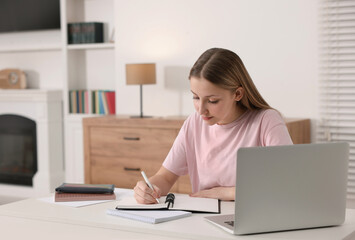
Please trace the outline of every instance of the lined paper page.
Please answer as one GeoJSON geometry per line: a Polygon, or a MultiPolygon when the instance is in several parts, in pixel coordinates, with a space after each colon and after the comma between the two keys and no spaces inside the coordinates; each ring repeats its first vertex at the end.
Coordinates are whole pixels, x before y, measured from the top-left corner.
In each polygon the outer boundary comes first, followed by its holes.
{"type": "Polygon", "coordinates": [[[183,194],[175,194],[175,199],[173,208],[169,208],[172,209],[183,210],[197,212],[207,212],[218,213],[219,211],[219,204],[218,199],[206,198],[190,197],[189,195],[183,194]]]}

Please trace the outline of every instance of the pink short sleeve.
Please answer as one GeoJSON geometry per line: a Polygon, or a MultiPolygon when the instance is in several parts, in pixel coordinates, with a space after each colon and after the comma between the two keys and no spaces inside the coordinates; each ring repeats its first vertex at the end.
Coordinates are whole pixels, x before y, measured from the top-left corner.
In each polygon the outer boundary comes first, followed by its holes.
{"type": "Polygon", "coordinates": [[[170,171],[179,176],[185,175],[188,174],[187,160],[186,153],[186,133],[185,135],[186,130],[187,120],[186,120],[183,125],[179,132],[179,133],[174,142],[172,147],[169,152],[164,162],[163,161],[163,166],[170,171]]]}

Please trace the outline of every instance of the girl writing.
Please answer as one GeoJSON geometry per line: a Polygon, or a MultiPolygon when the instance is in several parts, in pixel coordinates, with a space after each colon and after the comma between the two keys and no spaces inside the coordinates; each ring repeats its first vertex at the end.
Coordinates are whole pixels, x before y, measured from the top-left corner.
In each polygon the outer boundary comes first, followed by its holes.
{"type": "Polygon", "coordinates": [[[223,200],[234,200],[235,196],[236,164],[236,154],[238,149],[242,147],[285,145],[293,144],[284,121],[279,112],[270,107],[259,93],[239,56],[230,50],[218,48],[212,48],[203,53],[192,67],[189,77],[194,106],[196,111],[186,119],[170,151],[158,172],[148,180],[153,184],[154,191],[149,188],[144,181],[139,181],[134,188],[134,195],[137,202],[146,204],[157,203],[155,199],[167,194],[170,189],[180,176],[189,174],[192,187],[192,196],[198,197],[217,198],[223,200]]]}

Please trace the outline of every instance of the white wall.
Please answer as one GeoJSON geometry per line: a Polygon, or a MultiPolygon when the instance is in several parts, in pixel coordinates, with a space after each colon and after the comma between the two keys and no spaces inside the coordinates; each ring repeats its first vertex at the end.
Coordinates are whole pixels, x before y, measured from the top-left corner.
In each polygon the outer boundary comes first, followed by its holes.
{"type": "Polygon", "coordinates": [[[187,75],[190,68],[202,52],[211,47],[221,47],[231,49],[240,55],[260,92],[272,106],[278,109],[287,117],[298,117],[317,118],[318,46],[318,29],[317,24],[318,0],[168,0],[129,0],[117,0],[115,8],[117,60],[117,113],[122,114],[139,114],[139,86],[125,85],[125,63],[153,62],[157,63],[157,85],[144,85],[144,113],[148,115],[189,115],[193,110],[191,95],[188,84],[187,75]]]}
{"type": "MultiPolygon", "coordinates": [[[[125,63],[155,62],[157,66],[157,85],[144,85],[144,114],[159,116],[178,115],[187,115],[194,111],[191,98],[187,77],[190,68],[203,51],[212,47],[229,48],[240,55],[260,92],[272,106],[278,109],[287,117],[298,117],[317,118],[318,48],[318,0],[171,0],[114,0],[115,4],[116,40],[116,60],[117,114],[139,114],[139,87],[125,84],[125,63]]],[[[29,72],[29,88],[43,88],[47,89],[63,87],[63,76],[61,64],[61,51],[0,53],[0,69],[8,67],[18,67],[29,72]]],[[[56,31],[50,32],[42,33],[32,32],[26,33],[0,34],[0,50],[19,46],[26,49],[26,45],[60,45],[60,34],[56,31]]]]}
{"type": "Polygon", "coordinates": [[[45,31],[31,31],[7,33],[0,33],[0,70],[8,68],[18,68],[25,72],[27,81],[27,87],[33,89],[60,89],[63,87],[62,60],[60,46],[61,35],[59,30],[47,30],[45,31]]]}

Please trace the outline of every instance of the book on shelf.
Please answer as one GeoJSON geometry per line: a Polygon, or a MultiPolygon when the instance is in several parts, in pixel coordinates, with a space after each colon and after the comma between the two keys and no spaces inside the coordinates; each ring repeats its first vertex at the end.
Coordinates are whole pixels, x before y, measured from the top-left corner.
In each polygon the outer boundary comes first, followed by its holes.
{"type": "Polygon", "coordinates": [[[99,114],[100,112],[99,101],[100,103],[99,95],[99,91],[93,91],[93,92],[95,96],[95,102],[94,100],[93,105],[95,105],[95,112],[92,113],[96,113],[99,114]]]}
{"type": "Polygon", "coordinates": [[[72,104],[73,100],[72,95],[70,90],[68,95],[69,99],[69,113],[73,113],[74,110],[73,109],[72,104]]]}
{"type": "Polygon", "coordinates": [[[77,94],[77,100],[78,98],[77,105],[78,103],[77,108],[79,109],[79,113],[84,113],[83,110],[83,104],[82,100],[83,90],[78,90],[76,94],[77,94]]]}
{"type": "Polygon", "coordinates": [[[101,114],[105,114],[105,112],[106,112],[104,108],[104,104],[105,98],[103,97],[103,93],[102,91],[98,91],[99,108],[99,112],[97,113],[101,114]]]}
{"type": "Polygon", "coordinates": [[[89,95],[89,91],[85,91],[84,93],[84,97],[85,105],[84,103],[85,108],[84,112],[87,114],[91,113],[90,112],[89,97],[90,93],[89,95]]]}
{"type": "Polygon", "coordinates": [[[82,113],[91,114],[89,113],[98,114],[115,114],[115,91],[103,90],[69,90],[69,109],[70,113],[82,113]]]}
{"type": "Polygon", "coordinates": [[[105,92],[107,103],[110,115],[111,114],[115,114],[115,108],[116,110],[115,103],[115,92],[113,91],[108,91],[106,92],[105,92]]]}
{"type": "Polygon", "coordinates": [[[68,37],[68,44],[72,44],[91,43],[100,43],[104,42],[103,35],[103,30],[104,24],[101,22],[79,22],[75,23],[68,23],[68,27],[67,31],[68,37]]]}
{"type": "Polygon", "coordinates": [[[107,100],[105,92],[102,91],[101,93],[100,91],[102,103],[103,107],[104,113],[109,113],[108,104],[107,105],[107,100]]]}

